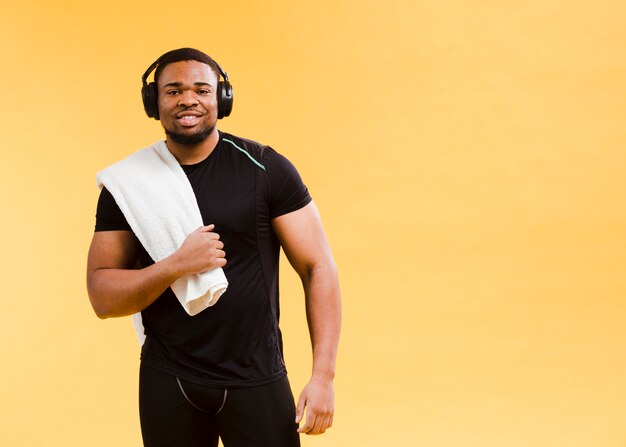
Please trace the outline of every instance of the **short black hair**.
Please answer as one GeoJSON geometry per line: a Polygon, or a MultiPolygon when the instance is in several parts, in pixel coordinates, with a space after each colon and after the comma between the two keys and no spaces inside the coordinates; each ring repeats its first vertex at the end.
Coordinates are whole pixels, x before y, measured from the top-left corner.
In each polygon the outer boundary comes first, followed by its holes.
{"type": "Polygon", "coordinates": [[[158,59],[159,61],[154,74],[154,80],[158,85],[158,79],[163,69],[168,65],[175,62],[195,60],[208,65],[216,75],[219,82],[220,76],[220,69],[217,63],[212,58],[202,51],[192,48],[186,47],[172,50],[164,54],[158,59]]]}

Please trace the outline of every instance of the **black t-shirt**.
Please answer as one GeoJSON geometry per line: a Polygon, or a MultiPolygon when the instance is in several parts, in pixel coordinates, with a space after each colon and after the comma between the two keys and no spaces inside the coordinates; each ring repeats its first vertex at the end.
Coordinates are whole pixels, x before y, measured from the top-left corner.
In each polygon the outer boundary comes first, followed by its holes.
{"type": "MultiPolygon", "coordinates": [[[[260,385],[281,378],[286,372],[283,359],[281,334],[278,326],[279,316],[278,265],[280,246],[271,226],[271,219],[305,207],[311,198],[296,169],[286,158],[267,146],[220,132],[219,142],[208,158],[195,165],[182,165],[196,196],[204,225],[214,224],[224,244],[227,261],[224,271],[229,282],[228,288],[215,305],[192,317],[186,313],[171,290],[167,289],[160,297],[141,313],[147,339],[142,348],[142,363],[191,381],[211,386],[243,387],[260,385]]],[[[95,231],[127,230],[132,231],[110,192],[103,188],[98,203],[95,231]]],[[[154,262],[142,247],[138,261],[142,268],[154,262]]]]}

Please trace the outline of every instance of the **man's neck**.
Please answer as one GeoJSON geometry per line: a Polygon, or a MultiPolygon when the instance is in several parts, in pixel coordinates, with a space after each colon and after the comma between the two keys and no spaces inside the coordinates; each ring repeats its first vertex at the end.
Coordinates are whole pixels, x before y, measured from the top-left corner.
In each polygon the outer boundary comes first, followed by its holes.
{"type": "Polygon", "coordinates": [[[182,145],[173,141],[168,137],[166,137],[166,144],[169,150],[175,157],[181,165],[188,165],[198,163],[207,158],[215,148],[219,140],[219,132],[215,127],[208,138],[198,145],[182,145]]]}

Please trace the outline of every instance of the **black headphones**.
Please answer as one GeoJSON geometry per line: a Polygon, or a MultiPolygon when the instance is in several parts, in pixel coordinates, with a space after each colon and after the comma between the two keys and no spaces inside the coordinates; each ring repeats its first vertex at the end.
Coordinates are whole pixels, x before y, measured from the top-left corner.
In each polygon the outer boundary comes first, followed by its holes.
{"type": "MultiPolygon", "coordinates": [[[[144,108],[148,117],[159,120],[157,84],[154,82],[147,83],[147,77],[161,62],[169,53],[165,53],[154,62],[150,66],[142,76],[142,87],[141,91],[144,108]]],[[[218,120],[230,115],[233,104],[233,90],[232,86],[228,80],[228,74],[214,61],[220,74],[224,81],[219,81],[217,86],[218,120]]]]}

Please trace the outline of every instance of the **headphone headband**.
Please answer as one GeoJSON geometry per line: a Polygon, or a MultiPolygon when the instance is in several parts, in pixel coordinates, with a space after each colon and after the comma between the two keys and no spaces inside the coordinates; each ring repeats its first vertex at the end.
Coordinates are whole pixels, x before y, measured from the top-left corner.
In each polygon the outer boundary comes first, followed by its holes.
{"type": "MultiPolygon", "coordinates": [[[[162,60],[168,53],[160,57],[154,62],[148,68],[142,76],[142,84],[147,86],[147,79],[151,72],[160,64],[162,60]]],[[[219,74],[225,80],[223,81],[228,81],[228,73],[224,71],[221,67],[217,62],[213,60],[218,70],[219,74]]]]}

